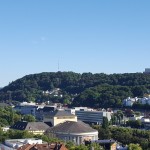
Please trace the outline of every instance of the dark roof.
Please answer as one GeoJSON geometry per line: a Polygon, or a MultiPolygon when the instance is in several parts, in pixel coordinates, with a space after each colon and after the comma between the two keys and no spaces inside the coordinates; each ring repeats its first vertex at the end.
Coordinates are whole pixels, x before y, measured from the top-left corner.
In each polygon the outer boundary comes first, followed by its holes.
{"type": "Polygon", "coordinates": [[[86,133],[98,131],[94,129],[87,124],[83,123],[85,122],[80,121],[76,122],[72,121],[67,121],[63,123],[61,123],[53,127],[48,129],[46,132],[49,133],[47,132],[51,132],[58,133],[56,132],[67,133],[86,133]]]}
{"type": "Polygon", "coordinates": [[[55,111],[57,109],[55,107],[47,106],[46,105],[43,109],[42,108],[43,112],[48,112],[55,111]]]}
{"type": "Polygon", "coordinates": [[[43,122],[46,124],[50,127],[52,127],[53,126],[51,122],[50,121],[48,122],[43,122]]]}
{"type": "Polygon", "coordinates": [[[54,117],[67,116],[76,116],[67,111],[61,110],[56,110],[54,111],[49,113],[49,116],[54,117]]]}
{"type": "Polygon", "coordinates": [[[30,130],[34,131],[41,130],[46,130],[50,127],[48,125],[43,122],[28,122],[20,121],[14,124],[14,125],[10,127],[11,129],[22,130],[30,130]]]}
{"type": "Polygon", "coordinates": [[[105,143],[115,143],[116,141],[112,139],[108,140],[110,139],[105,139],[107,140],[96,140],[91,142],[99,143],[103,144],[103,143],[107,144],[105,143]]]}

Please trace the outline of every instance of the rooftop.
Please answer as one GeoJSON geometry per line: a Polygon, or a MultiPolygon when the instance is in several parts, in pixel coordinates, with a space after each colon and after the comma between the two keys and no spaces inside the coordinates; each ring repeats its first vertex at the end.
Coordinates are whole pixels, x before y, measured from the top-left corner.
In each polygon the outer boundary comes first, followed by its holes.
{"type": "Polygon", "coordinates": [[[83,123],[85,122],[80,121],[76,122],[72,121],[67,121],[63,123],[61,123],[59,124],[51,128],[50,128],[46,131],[47,133],[50,132],[54,132],[69,133],[85,133],[94,132],[98,131],[94,129],[87,124],[83,123]]]}
{"type": "Polygon", "coordinates": [[[30,122],[20,121],[14,124],[14,125],[10,127],[11,129],[24,130],[30,130],[34,131],[41,130],[46,130],[50,127],[48,125],[43,122],[30,122]]]}
{"type": "Polygon", "coordinates": [[[63,110],[56,110],[54,111],[49,113],[50,116],[53,117],[67,116],[76,116],[67,111],[63,110]]]}
{"type": "Polygon", "coordinates": [[[24,145],[16,150],[68,150],[63,144],[57,143],[51,143],[49,144],[31,144],[33,145],[28,144],[24,145]]]}

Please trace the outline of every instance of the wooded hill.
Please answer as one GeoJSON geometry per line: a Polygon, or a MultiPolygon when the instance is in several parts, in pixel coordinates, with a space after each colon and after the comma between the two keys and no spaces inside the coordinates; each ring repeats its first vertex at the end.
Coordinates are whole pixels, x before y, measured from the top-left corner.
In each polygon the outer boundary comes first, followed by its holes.
{"type": "Polygon", "coordinates": [[[128,97],[143,97],[144,93],[149,93],[150,87],[150,75],[141,73],[136,73],[114,74],[109,75],[101,73],[98,74],[86,73],[81,74],[72,72],[43,72],[45,73],[34,74],[28,75],[11,83],[7,86],[1,89],[0,90],[0,101],[12,100],[13,101],[39,101],[41,102],[45,101],[56,102],[61,102],[67,104],[71,104],[74,106],[79,106],[100,107],[122,107],[122,100],[128,97]],[[43,94],[43,91],[50,91],[56,88],[61,88],[61,93],[64,97],[55,96],[48,94],[43,94]]]}

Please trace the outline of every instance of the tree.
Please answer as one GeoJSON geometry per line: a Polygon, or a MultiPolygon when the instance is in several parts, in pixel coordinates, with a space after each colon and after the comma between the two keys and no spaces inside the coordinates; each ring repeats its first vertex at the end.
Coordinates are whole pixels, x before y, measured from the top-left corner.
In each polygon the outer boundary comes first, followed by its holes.
{"type": "Polygon", "coordinates": [[[13,130],[11,129],[7,131],[9,132],[5,133],[9,136],[7,137],[11,139],[15,139],[28,138],[32,138],[35,136],[31,133],[30,133],[27,131],[13,130]]]}
{"type": "Polygon", "coordinates": [[[97,143],[92,143],[88,146],[89,150],[91,150],[93,148],[95,150],[104,150],[104,148],[97,143]]]}
{"type": "Polygon", "coordinates": [[[23,120],[29,122],[35,122],[36,121],[35,117],[29,114],[28,115],[24,115],[23,120]]]}
{"type": "Polygon", "coordinates": [[[102,128],[101,128],[97,131],[99,131],[98,137],[100,138],[98,139],[111,139],[112,136],[110,131],[109,128],[106,129],[102,128]]]}
{"type": "Polygon", "coordinates": [[[89,150],[88,147],[82,144],[78,146],[76,146],[74,150],[89,150]]]}
{"type": "Polygon", "coordinates": [[[75,144],[71,141],[66,142],[66,145],[65,145],[68,149],[72,149],[75,148],[75,144]]]}
{"type": "Polygon", "coordinates": [[[128,149],[129,150],[142,150],[142,148],[138,145],[140,144],[131,144],[133,143],[129,144],[128,149]]]}
{"type": "Polygon", "coordinates": [[[21,120],[21,115],[16,113],[14,115],[14,123],[15,123],[21,120]]]}
{"type": "Polygon", "coordinates": [[[103,119],[102,128],[107,129],[109,125],[109,123],[107,117],[103,117],[103,119]]]}
{"type": "MultiPolygon", "coordinates": [[[[135,73],[115,74],[107,75],[103,73],[98,73],[94,74],[90,73],[85,73],[81,74],[72,72],[55,72],[57,73],[51,72],[28,75],[11,83],[7,86],[1,89],[0,90],[0,101],[7,101],[11,100],[11,102],[18,101],[36,101],[41,100],[41,102],[46,101],[52,101],[50,95],[46,95],[45,98],[41,91],[50,90],[54,88],[60,88],[63,93],[67,93],[70,97],[75,99],[73,101],[69,98],[65,98],[57,99],[58,103],[64,101],[61,99],[69,99],[63,103],[71,102],[72,106],[84,106],[96,108],[117,107],[122,107],[122,100],[129,96],[131,97],[138,96],[142,97],[144,93],[148,92],[150,88],[150,76],[142,73],[135,73]]],[[[150,109],[150,105],[140,105],[136,103],[132,106],[135,108],[150,109]]],[[[121,118],[120,116],[118,122],[119,122],[121,118]]]]}
{"type": "Polygon", "coordinates": [[[140,120],[130,120],[126,122],[126,125],[131,127],[134,128],[139,128],[143,125],[142,124],[140,120]]]}

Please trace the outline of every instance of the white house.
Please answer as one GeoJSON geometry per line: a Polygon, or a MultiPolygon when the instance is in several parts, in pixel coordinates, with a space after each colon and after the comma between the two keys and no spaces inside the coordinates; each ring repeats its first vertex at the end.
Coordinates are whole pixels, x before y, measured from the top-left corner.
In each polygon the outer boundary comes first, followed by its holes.
{"type": "Polygon", "coordinates": [[[139,102],[144,105],[145,104],[146,104],[150,105],[150,98],[148,97],[149,98],[145,97],[140,99],[139,98],[139,102]]]}
{"type": "Polygon", "coordinates": [[[150,118],[142,117],[141,119],[141,123],[142,121],[143,123],[146,122],[150,122],[150,118]]]}
{"type": "Polygon", "coordinates": [[[5,140],[4,144],[2,144],[0,145],[0,149],[7,150],[16,150],[20,147],[26,144],[42,144],[42,140],[41,139],[33,138],[29,138],[27,139],[11,139],[5,140]]]}
{"type": "Polygon", "coordinates": [[[134,103],[139,99],[137,97],[133,98],[128,97],[128,98],[123,100],[123,105],[125,106],[129,106],[130,108],[133,104],[134,103]]]}

